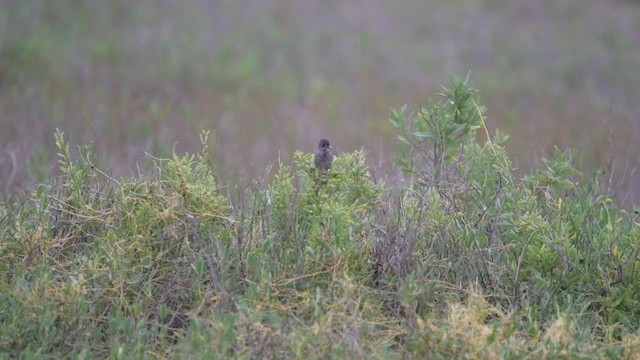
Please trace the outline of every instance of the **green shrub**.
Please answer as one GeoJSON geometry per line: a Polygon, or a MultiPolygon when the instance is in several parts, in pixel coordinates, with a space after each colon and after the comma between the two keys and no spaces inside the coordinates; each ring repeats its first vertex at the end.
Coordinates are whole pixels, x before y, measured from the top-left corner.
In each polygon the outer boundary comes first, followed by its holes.
{"type": "Polygon", "coordinates": [[[583,311],[593,314],[606,326],[621,326],[633,332],[638,321],[638,258],[638,222],[601,192],[598,173],[588,179],[574,167],[575,153],[556,150],[552,158],[543,160],[544,167],[519,181],[514,178],[508,156],[501,145],[508,138],[499,132],[482,144],[475,143],[475,130],[484,125],[480,107],[475,106],[474,90],[455,78],[453,89],[444,91],[441,103],[431,103],[430,109],[407,115],[406,108],[392,112],[392,122],[400,131],[398,166],[412,178],[412,192],[403,198],[403,206],[410,208],[418,207],[427,221],[415,225],[419,229],[411,231],[415,244],[427,242],[427,246],[413,246],[414,252],[408,255],[423,263],[428,259],[429,267],[447,268],[447,271],[426,271],[418,266],[413,273],[424,277],[419,283],[443,281],[453,284],[478,284],[486,296],[506,311],[516,311],[530,307],[536,308],[538,320],[549,321],[559,309],[564,312],[583,311]]]}
{"type": "Polygon", "coordinates": [[[523,179],[516,179],[504,144],[508,137],[497,131],[490,137],[474,89],[456,78],[452,88],[441,93],[442,99],[413,114],[404,109],[392,112],[392,123],[398,128],[400,140],[397,163],[406,176],[391,186],[371,180],[364,151],[339,154],[328,172],[313,169],[313,154],[295,153],[292,165],[280,164],[272,178],[250,179],[235,192],[221,186],[208,161],[208,133],[202,133],[200,153],[150,160],[149,170],[126,179],[115,179],[102,169],[90,145],[72,150],[59,130],[54,137],[59,150],[59,174],[13,202],[0,201],[0,354],[5,357],[38,358],[308,358],[520,358],[532,355],[542,358],[635,358],[640,350],[638,327],[640,320],[640,224],[635,213],[622,209],[602,190],[599,173],[584,176],[574,165],[577,153],[557,151],[541,167],[523,179]],[[477,140],[479,128],[487,136],[483,144],[477,140]]]}

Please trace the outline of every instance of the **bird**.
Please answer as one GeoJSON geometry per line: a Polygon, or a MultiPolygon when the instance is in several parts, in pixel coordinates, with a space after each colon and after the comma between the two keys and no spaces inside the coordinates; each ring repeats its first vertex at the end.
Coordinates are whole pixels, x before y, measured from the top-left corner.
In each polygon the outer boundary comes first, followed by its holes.
{"type": "Polygon", "coordinates": [[[328,171],[331,167],[333,159],[332,148],[329,141],[326,139],[321,139],[319,143],[317,152],[315,155],[315,169],[321,170],[328,171]]]}

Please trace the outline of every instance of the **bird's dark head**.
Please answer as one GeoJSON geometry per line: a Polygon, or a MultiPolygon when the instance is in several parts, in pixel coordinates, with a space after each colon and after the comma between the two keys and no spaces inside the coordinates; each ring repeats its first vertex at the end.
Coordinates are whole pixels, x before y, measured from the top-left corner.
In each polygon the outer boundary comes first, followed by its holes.
{"type": "Polygon", "coordinates": [[[318,146],[318,150],[323,150],[327,149],[331,150],[331,146],[329,141],[326,139],[321,139],[318,146]]]}

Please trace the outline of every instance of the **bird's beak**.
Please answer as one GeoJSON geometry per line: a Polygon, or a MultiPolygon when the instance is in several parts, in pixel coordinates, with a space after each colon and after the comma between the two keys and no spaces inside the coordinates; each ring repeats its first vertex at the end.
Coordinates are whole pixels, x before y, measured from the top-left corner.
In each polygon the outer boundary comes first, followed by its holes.
{"type": "Polygon", "coordinates": [[[332,146],[330,144],[328,147],[329,150],[332,150],[332,146]]]}

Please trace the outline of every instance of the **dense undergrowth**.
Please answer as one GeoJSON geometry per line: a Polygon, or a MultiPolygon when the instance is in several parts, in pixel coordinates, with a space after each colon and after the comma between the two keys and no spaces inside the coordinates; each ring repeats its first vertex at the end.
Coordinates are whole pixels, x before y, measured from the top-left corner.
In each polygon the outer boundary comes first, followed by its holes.
{"type": "Polygon", "coordinates": [[[640,225],[636,211],[618,208],[600,184],[600,172],[585,176],[573,166],[575,153],[558,151],[525,179],[516,179],[503,145],[507,138],[503,133],[488,134],[474,90],[458,79],[438,100],[410,114],[406,109],[394,111],[390,120],[400,134],[396,162],[405,174],[405,181],[392,186],[371,179],[364,152],[339,154],[328,174],[313,169],[313,155],[297,152],[293,164],[278,164],[273,180],[248,179],[242,187],[222,187],[207,161],[207,134],[203,132],[201,153],[153,160],[149,169],[127,179],[113,179],[101,168],[89,145],[72,152],[61,131],[56,134],[61,174],[19,200],[0,202],[0,353],[5,357],[40,358],[465,358],[635,358],[640,357],[640,225]],[[488,140],[480,144],[475,132],[482,131],[488,140]]]}

